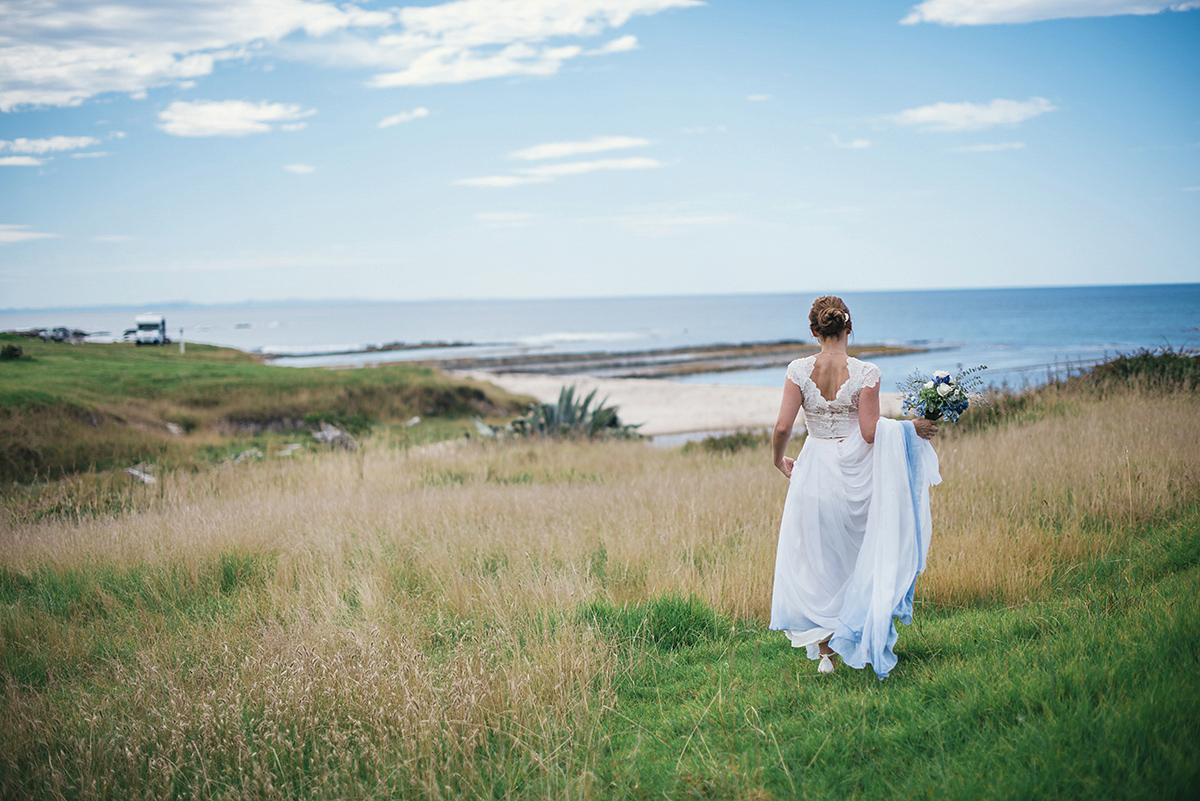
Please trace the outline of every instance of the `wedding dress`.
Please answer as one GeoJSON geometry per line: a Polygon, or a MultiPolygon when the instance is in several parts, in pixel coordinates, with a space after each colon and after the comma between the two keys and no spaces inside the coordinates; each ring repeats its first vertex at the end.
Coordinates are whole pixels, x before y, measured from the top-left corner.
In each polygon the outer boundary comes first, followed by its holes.
{"type": "Polygon", "coordinates": [[[911,421],[878,420],[874,445],[863,440],[858,423],[858,401],[862,389],[880,384],[879,368],[854,358],[847,358],[848,377],[831,401],[824,398],[811,378],[815,355],[791,362],[786,377],[801,389],[808,436],[793,468],[781,522],[775,570],[770,629],[784,631],[795,647],[806,647],[809,659],[819,658],[818,644],[826,639],[845,664],[859,669],[870,663],[881,680],[896,665],[894,616],[910,624],[916,576],[924,569],[930,536],[929,487],[940,482],[936,455],[928,441],[918,437],[911,421]]]}

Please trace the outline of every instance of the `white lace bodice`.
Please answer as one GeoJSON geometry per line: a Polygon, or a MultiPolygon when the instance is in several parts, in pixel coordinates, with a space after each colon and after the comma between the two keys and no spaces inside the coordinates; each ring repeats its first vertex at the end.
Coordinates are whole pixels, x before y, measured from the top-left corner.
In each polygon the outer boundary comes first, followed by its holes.
{"type": "Polygon", "coordinates": [[[875,365],[851,357],[847,358],[848,378],[838,390],[833,400],[826,400],[811,378],[816,355],[794,360],[788,365],[786,377],[801,389],[806,426],[810,435],[822,438],[838,438],[850,435],[858,427],[858,403],[861,390],[865,387],[877,386],[881,379],[881,373],[875,365]]]}

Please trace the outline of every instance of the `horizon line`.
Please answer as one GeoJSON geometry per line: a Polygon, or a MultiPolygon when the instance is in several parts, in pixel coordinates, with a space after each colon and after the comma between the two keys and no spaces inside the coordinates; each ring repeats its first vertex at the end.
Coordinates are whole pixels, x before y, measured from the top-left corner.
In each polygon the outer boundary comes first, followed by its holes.
{"type": "Polygon", "coordinates": [[[0,314],[60,311],[117,311],[152,308],[170,309],[251,307],[256,306],[294,306],[336,304],[361,305],[442,303],[520,302],[632,300],[643,299],[777,296],[819,294],[842,294],[850,296],[868,294],[938,292],[976,292],[1040,290],[1087,289],[1187,286],[1199,286],[1200,281],[1168,281],[1143,283],[1015,285],[1008,286],[877,289],[846,289],[840,290],[818,289],[775,292],[725,292],[673,294],[657,293],[618,295],[572,295],[529,297],[469,297],[397,298],[375,299],[356,297],[261,299],[221,302],[199,302],[184,300],[62,306],[33,306],[0,308],[0,314]]]}

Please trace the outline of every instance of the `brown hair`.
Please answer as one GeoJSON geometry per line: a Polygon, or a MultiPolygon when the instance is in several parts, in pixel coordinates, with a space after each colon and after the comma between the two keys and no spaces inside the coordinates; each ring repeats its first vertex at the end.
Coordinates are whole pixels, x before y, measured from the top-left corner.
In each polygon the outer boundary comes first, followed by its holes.
{"type": "Polygon", "coordinates": [[[810,327],[814,334],[822,338],[837,337],[845,330],[851,330],[852,326],[848,308],[840,298],[835,296],[821,296],[814,301],[809,315],[810,327]]]}

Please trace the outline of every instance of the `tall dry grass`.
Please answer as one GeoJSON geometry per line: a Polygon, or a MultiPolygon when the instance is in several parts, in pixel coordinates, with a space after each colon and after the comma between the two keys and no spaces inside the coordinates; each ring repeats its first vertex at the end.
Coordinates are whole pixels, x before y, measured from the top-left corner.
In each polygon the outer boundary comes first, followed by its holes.
{"type": "Polygon", "coordinates": [[[920,586],[922,599],[952,605],[982,599],[1016,602],[1044,588],[1043,580],[1058,566],[1122,546],[1137,526],[1200,500],[1200,401],[1194,393],[1167,394],[1132,390],[1112,392],[1103,398],[1048,387],[1038,401],[1050,413],[1033,422],[956,435],[953,430],[937,444],[944,483],[933,492],[934,534],[928,568],[920,586]]]}
{"type": "MultiPolygon", "coordinates": [[[[373,796],[395,794],[440,798],[521,786],[534,795],[594,797],[591,739],[611,707],[616,653],[576,612],[589,600],[636,601],[672,593],[696,596],[730,616],[763,622],[768,618],[776,529],[786,487],[762,447],[721,455],[659,450],[637,443],[452,443],[413,451],[372,445],[365,453],[270,461],[193,474],[168,474],[135,512],[4,524],[0,561],[14,575],[77,574],[161,567],[177,582],[204,587],[213,562],[231,553],[263,557],[262,582],[223,589],[208,611],[164,615],[99,583],[94,613],[50,612],[19,603],[5,607],[0,648],[41,657],[47,666],[45,681],[7,682],[0,708],[4,724],[0,789],[45,787],[48,795],[91,797],[138,794],[373,796]]],[[[1052,570],[1117,544],[1134,524],[1200,499],[1196,396],[1129,393],[1098,400],[1073,395],[1038,422],[947,436],[938,443],[945,483],[934,491],[935,535],[919,598],[936,605],[1022,598],[1042,591],[1052,570]]]]}
{"type": "Polygon", "coordinates": [[[266,462],[199,474],[167,475],[139,513],[10,525],[0,545],[0,564],[32,576],[45,564],[62,574],[171,565],[177,580],[202,584],[209,564],[229,553],[270,554],[274,566],[262,588],[233,597],[230,615],[171,622],[104,597],[105,617],[55,616],[10,606],[0,628],[4,648],[38,648],[50,663],[45,686],[7,684],[3,702],[7,772],[64,795],[169,794],[179,789],[210,794],[357,796],[396,793],[438,798],[492,793],[492,786],[528,783],[541,795],[592,795],[587,737],[610,704],[615,653],[575,612],[589,598],[636,599],[686,587],[750,616],[769,591],[769,577],[753,575],[771,552],[771,521],[780,486],[762,479],[761,465],[686,458],[632,443],[482,446],[457,444],[418,452],[372,448],[364,456],[331,454],[298,463],[266,462]],[[731,505],[730,484],[759,488],[731,505]]]}
{"type": "MultiPolygon", "coordinates": [[[[133,513],[21,523],[8,519],[0,546],[0,563],[20,569],[43,563],[66,567],[97,562],[128,565],[178,560],[193,565],[231,548],[280,555],[275,581],[282,602],[301,591],[314,610],[351,589],[368,610],[391,599],[384,586],[398,569],[405,572],[423,600],[453,614],[525,614],[534,609],[560,608],[599,594],[618,602],[672,592],[695,595],[731,616],[762,619],[766,616],[778,519],[786,487],[761,448],[721,455],[660,450],[638,444],[530,441],[505,444],[455,442],[423,449],[369,448],[365,454],[331,454],[195,473],[168,474],[160,485],[142,488],[119,477],[95,488],[120,498],[119,510],[147,507],[133,513]]],[[[945,482],[933,492],[935,534],[922,594],[929,601],[953,603],[980,597],[1018,598],[1032,591],[1056,561],[1103,549],[1131,526],[1196,500],[1200,483],[1200,403],[1194,394],[1157,395],[1129,392],[1098,399],[1071,394],[1046,404],[1055,411],[1034,422],[960,434],[947,424],[936,443],[945,482]]]]}

